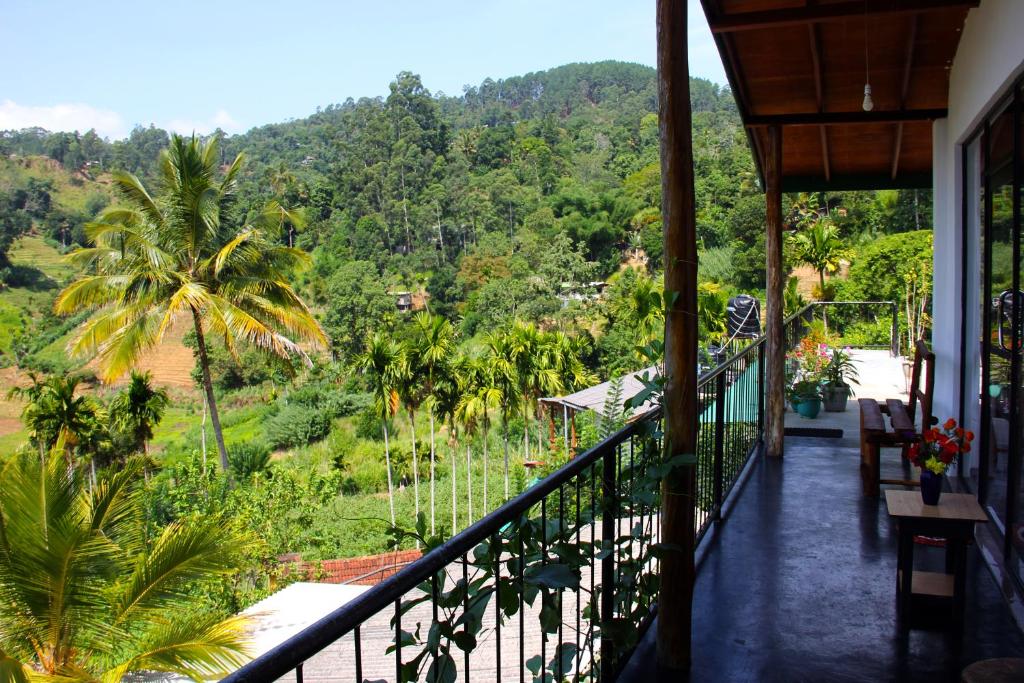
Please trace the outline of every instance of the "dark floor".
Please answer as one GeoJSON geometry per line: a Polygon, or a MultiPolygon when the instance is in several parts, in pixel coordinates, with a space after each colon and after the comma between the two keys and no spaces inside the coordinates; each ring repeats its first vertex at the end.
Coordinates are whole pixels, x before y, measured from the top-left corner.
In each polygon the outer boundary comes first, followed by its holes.
{"type": "MultiPolygon", "coordinates": [[[[962,668],[975,660],[1001,656],[1024,656],[1024,640],[976,546],[972,547],[968,561],[967,616],[962,640],[942,631],[943,619],[929,619],[932,630],[913,629],[905,639],[899,636],[895,618],[896,534],[882,499],[866,499],[860,495],[858,452],[821,439],[788,438],[784,461],[757,461],[725,522],[711,538],[695,586],[692,681],[959,681],[962,668]]],[[[680,679],[656,672],[652,627],[619,680],[640,681],[680,679]]],[[[915,561],[941,564],[940,549],[915,547],[915,561]]]]}

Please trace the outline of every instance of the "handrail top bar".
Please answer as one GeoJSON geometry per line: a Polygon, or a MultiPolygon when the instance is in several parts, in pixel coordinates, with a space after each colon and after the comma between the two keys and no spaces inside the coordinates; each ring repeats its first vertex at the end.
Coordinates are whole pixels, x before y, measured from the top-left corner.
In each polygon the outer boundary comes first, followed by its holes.
{"type": "Polygon", "coordinates": [[[457,559],[470,552],[483,541],[500,532],[501,528],[597,461],[636,433],[641,423],[658,415],[661,409],[655,408],[565,464],[553,473],[409,565],[312,624],[258,658],[248,663],[222,680],[226,683],[274,680],[293,670],[296,661],[305,661],[350,632],[365,621],[393,604],[396,595],[403,595],[457,559]]]}

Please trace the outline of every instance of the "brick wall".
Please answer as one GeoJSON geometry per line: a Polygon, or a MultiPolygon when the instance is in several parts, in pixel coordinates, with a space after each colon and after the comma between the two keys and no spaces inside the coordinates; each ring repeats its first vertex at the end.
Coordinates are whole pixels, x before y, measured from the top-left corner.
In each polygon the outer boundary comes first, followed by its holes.
{"type": "Polygon", "coordinates": [[[420,558],[422,554],[420,550],[407,550],[368,556],[330,560],[303,562],[298,555],[291,555],[279,558],[290,565],[288,572],[295,571],[302,576],[301,580],[325,583],[348,583],[360,585],[374,585],[396,573],[405,565],[420,558]]]}

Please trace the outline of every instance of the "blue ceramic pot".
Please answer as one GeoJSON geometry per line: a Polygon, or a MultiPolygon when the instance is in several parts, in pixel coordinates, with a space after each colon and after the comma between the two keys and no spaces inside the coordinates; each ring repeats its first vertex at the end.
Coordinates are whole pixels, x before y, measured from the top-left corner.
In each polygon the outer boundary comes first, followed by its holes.
{"type": "Polygon", "coordinates": [[[926,505],[937,505],[939,501],[942,490],[943,474],[936,474],[931,471],[923,468],[920,475],[920,486],[923,503],[926,505]]]}
{"type": "Polygon", "coordinates": [[[821,409],[821,400],[817,398],[804,398],[796,406],[796,410],[798,414],[805,418],[812,419],[816,418],[821,409]]]}

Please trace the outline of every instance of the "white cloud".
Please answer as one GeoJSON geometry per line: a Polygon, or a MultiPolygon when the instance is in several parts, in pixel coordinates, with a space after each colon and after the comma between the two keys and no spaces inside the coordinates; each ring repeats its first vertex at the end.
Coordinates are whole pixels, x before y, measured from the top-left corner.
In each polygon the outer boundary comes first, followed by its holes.
{"type": "Polygon", "coordinates": [[[114,111],[99,109],[82,103],[65,103],[48,106],[32,106],[20,105],[8,98],[0,102],[0,130],[11,129],[19,129],[37,126],[52,131],[78,131],[82,133],[94,128],[100,136],[119,140],[127,135],[128,129],[120,115],[114,111]]]}
{"type": "Polygon", "coordinates": [[[211,118],[203,120],[183,119],[173,119],[164,126],[167,130],[184,135],[190,135],[194,132],[203,135],[211,133],[218,128],[229,134],[238,133],[244,130],[243,126],[238,122],[224,109],[218,109],[211,118]]]}

